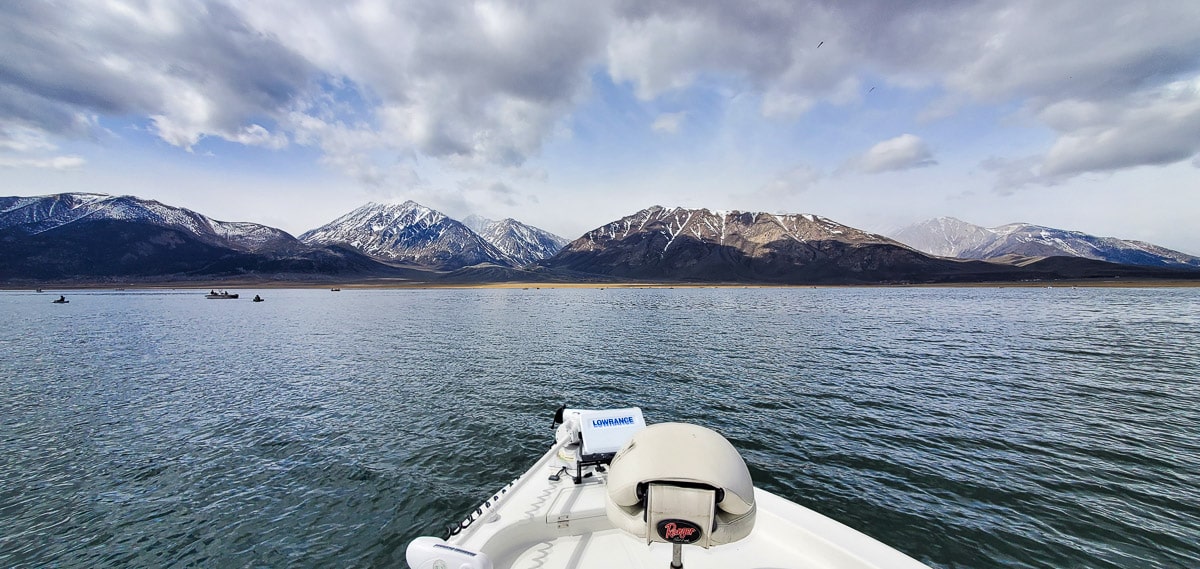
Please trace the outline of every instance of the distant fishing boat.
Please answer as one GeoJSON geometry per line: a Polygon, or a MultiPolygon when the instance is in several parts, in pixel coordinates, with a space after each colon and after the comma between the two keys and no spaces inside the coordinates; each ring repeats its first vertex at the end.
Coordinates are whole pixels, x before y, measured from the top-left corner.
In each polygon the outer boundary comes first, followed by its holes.
{"type": "Polygon", "coordinates": [[[339,288],[331,288],[330,290],[333,292],[339,292],[342,290],[339,288]]]}
{"type": "Polygon", "coordinates": [[[65,299],[64,295],[59,297],[59,298],[52,301],[52,303],[58,304],[62,304],[69,303],[69,300],[65,299]]]}
{"type": "Polygon", "coordinates": [[[237,293],[231,294],[226,291],[217,292],[215,291],[210,291],[210,293],[204,296],[209,299],[236,299],[240,296],[237,293]]]}
{"type": "Polygon", "coordinates": [[[254,302],[263,302],[266,300],[261,297],[262,296],[256,295],[255,296],[252,300],[254,302]]]}

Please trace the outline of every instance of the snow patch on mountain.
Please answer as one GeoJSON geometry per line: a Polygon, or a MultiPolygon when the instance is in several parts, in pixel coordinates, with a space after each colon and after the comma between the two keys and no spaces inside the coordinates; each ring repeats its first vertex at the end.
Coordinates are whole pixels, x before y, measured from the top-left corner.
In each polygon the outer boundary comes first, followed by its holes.
{"type": "Polygon", "coordinates": [[[782,239],[802,242],[831,240],[863,244],[867,243],[900,245],[884,236],[869,233],[813,214],[778,214],[732,211],[713,212],[707,209],[669,208],[654,206],[588,232],[568,246],[572,251],[601,250],[611,242],[624,240],[637,233],[658,232],[667,237],[661,252],[669,250],[678,238],[685,236],[695,240],[740,248],[765,245],[782,239]]]}
{"type": "Polygon", "coordinates": [[[410,200],[400,204],[369,203],[350,212],[321,227],[304,233],[299,237],[303,242],[325,244],[346,244],[376,258],[394,262],[449,270],[486,263],[508,266],[513,265],[504,253],[463,224],[441,213],[410,200]]]}
{"type": "Polygon", "coordinates": [[[523,266],[552,256],[564,247],[568,240],[540,229],[509,218],[498,221],[493,221],[471,215],[473,223],[480,224],[477,233],[484,239],[499,249],[510,261],[515,266],[523,266]]]}
{"type": "Polygon", "coordinates": [[[205,241],[244,251],[256,251],[266,248],[276,248],[294,243],[295,239],[284,231],[253,223],[216,221],[193,211],[131,196],[117,196],[89,193],[66,193],[46,196],[0,198],[0,229],[12,228],[28,235],[54,230],[69,224],[87,221],[108,220],[139,222],[182,231],[195,235],[205,241]]]}

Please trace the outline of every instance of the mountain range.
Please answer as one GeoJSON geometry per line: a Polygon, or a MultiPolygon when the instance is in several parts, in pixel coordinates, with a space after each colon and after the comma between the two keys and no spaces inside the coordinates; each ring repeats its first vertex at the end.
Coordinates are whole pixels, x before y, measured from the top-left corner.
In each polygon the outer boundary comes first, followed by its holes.
{"type": "MultiPolygon", "coordinates": [[[[994,245],[1001,233],[1020,243],[1033,243],[1032,232],[988,230],[946,218],[937,227],[941,232],[914,246],[813,215],[651,207],[594,229],[571,242],[512,219],[493,221],[473,216],[461,222],[417,203],[387,204],[369,203],[297,238],[283,231],[258,224],[215,221],[193,211],[135,197],[76,193],[47,196],[0,198],[0,282],[69,282],[239,280],[294,282],[416,282],[579,281],[752,282],[788,284],[923,283],[1040,280],[1071,278],[1200,278],[1188,256],[1173,251],[1174,264],[1157,261],[1151,267],[1132,264],[1152,258],[1128,253],[1120,263],[1084,255],[1048,256],[994,245]],[[955,246],[927,253],[917,250],[939,239],[955,246]],[[989,251],[987,259],[949,258],[979,249],[989,251]]],[[[1065,235],[1086,243],[1090,236],[1040,227],[1042,236],[1061,231],[1057,241],[1046,236],[1041,242],[1068,243],[1065,235]]],[[[1167,250],[1140,243],[1142,253],[1167,250]]]]}
{"type": "Polygon", "coordinates": [[[566,240],[543,230],[509,219],[497,222],[478,217],[471,218],[474,228],[411,200],[400,204],[368,203],[319,228],[303,233],[299,239],[310,244],[323,245],[344,244],[379,259],[393,263],[439,270],[451,270],[482,264],[517,267],[551,256],[565,244],[566,240]]]}
{"type": "MultiPolygon", "coordinates": [[[[873,234],[812,214],[783,215],[734,211],[728,212],[655,206],[590,231],[538,265],[548,269],[568,270],[583,274],[598,274],[625,279],[707,282],[757,282],[791,284],[929,283],[1034,280],[1064,278],[1055,269],[1037,262],[1018,267],[1010,264],[943,258],[922,253],[882,235],[873,234]]],[[[1070,266],[1073,276],[1119,276],[1119,265],[1089,261],[1093,266],[1070,266]]]]}
{"type": "Polygon", "coordinates": [[[1200,268],[1200,258],[1144,242],[1094,236],[1080,232],[1051,228],[1024,223],[1014,223],[992,228],[981,227],[950,217],[940,217],[906,227],[891,235],[897,240],[927,254],[964,259],[997,260],[1015,263],[1046,257],[1072,257],[1098,260],[1121,264],[1155,267],[1182,268],[1200,268]]]}
{"type": "Polygon", "coordinates": [[[316,247],[301,242],[284,231],[257,224],[214,221],[196,212],[134,197],[79,193],[46,196],[0,198],[0,280],[96,281],[115,278],[160,280],[167,278],[186,280],[204,277],[286,278],[290,275],[336,275],[381,274],[395,271],[360,252],[344,246],[316,247]]]}

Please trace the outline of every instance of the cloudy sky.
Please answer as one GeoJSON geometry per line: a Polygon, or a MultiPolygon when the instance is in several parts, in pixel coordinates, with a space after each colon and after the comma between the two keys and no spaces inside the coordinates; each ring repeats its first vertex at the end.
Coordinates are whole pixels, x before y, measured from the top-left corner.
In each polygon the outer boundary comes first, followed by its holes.
{"type": "Polygon", "coordinates": [[[369,201],[416,201],[454,216],[513,217],[570,238],[651,205],[815,214],[880,233],[932,217],[951,216],[988,227],[1016,221],[1148,241],[1200,255],[1200,3],[1183,1],[1037,0],[810,1],[608,0],[553,1],[91,0],[0,3],[0,195],[39,195],[70,191],[129,194],[186,207],[225,221],[256,221],[300,234],[369,201]]]}

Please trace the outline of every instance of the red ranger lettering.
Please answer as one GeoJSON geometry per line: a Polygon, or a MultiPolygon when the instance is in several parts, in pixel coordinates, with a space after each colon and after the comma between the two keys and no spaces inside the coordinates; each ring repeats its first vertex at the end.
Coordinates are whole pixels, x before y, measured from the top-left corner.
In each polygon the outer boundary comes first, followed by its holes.
{"type": "Polygon", "coordinates": [[[684,527],[678,529],[675,523],[669,523],[664,526],[665,534],[663,539],[670,540],[677,538],[688,539],[697,531],[696,528],[684,527]]]}

